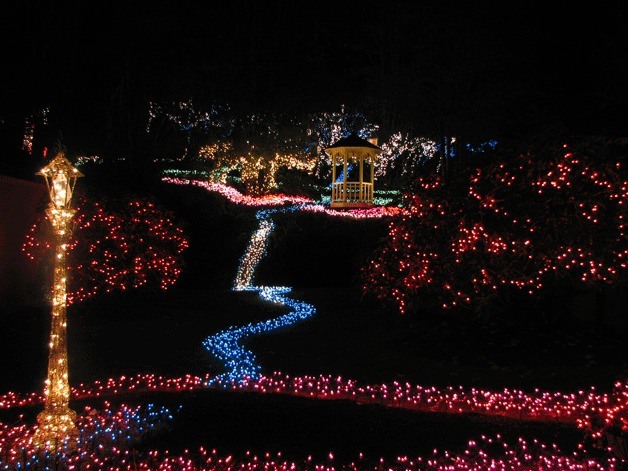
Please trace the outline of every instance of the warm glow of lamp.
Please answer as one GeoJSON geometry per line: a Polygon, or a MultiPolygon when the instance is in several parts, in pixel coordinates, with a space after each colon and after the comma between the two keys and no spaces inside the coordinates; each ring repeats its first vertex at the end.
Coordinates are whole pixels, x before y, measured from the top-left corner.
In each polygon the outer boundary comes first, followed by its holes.
{"type": "Polygon", "coordinates": [[[47,185],[51,201],[51,207],[58,209],[70,209],[70,204],[77,178],[84,176],[77,168],[73,167],[62,152],[59,152],[49,164],[41,169],[37,174],[44,177],[47,185]]]}
{"type": "Polygon", "coordinates": [[[77,178],[84,176],[76,168],[72,166],[63,153],[58,153],[53,160],[37,174],[45,178],[51,201],[47,210],[47,214],[54,230],[55,240],[54,276],[52,295],[52,314],[49,347],[48,373],[44,388],[45,408],[38,416],[39,425],[33,438],[33,444],[46,449],[75,448],[78,440],[78,430],[74,422],[76,413],[69,408],[70,388],[68,378],[67,329],[66,254],[71,228],[69,224],[75,212],[71,207],[71,200],[77,178]]]}

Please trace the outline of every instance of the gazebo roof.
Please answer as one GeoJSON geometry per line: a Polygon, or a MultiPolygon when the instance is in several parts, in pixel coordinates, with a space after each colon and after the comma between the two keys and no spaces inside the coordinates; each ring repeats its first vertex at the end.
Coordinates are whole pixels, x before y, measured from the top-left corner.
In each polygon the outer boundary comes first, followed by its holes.
{"type": "Polygon", "coordinates": [[[381,151],[381,148],[373,144],[367,140],[362,138],[356,133],[353,133],[348,136],[340,139],[333,144],[327,147],[327,149],[331,149],[351,147],[358,147],[374,149],[381,151]]]}

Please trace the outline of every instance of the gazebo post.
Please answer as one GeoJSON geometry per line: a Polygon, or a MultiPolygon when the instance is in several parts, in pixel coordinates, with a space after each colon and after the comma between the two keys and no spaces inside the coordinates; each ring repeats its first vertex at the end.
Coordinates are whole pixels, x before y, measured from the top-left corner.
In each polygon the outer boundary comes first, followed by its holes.
{"type": "Polygon", "coordinates": [[[335,154],[332,154],[332,185],[331,198],[331,202],[333,203],[337,196],[336,191],[336,158],[335,154]]]}
{"type": "MultiPolygon", "coordinates": [[[[374,192],[374,156],[370,155],[370,163],[371,163],[370,167],[370,172],[371,192],[374,192]]],[[[370,197],[369,198],[371,202],[373,201],[374,193],[371,193],[370,197]]]]}
{"type": "Polygon", "coordinates": [[[347,181],[347,165],[348,157],[345,153],[345,155],[343,155],[343,201],[347,203],[347,189],[346,185],[347,181]]]}
{"type": "Polygon", "coordinates": [[[363,192],[363,166],[364,156],[360,154],[359,159],[359,201],[361,204],[365,200],[363,192]]]}

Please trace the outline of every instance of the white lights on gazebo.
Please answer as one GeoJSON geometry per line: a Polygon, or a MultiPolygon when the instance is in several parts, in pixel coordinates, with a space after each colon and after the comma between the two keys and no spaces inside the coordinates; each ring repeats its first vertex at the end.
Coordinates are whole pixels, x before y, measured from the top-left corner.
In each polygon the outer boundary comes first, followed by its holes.
{"type": "Polygon", "coordinates": [[[374,143],[360,137],[355,133],[340,139],[325,150],[332,160],[332,185],[331,208],[361,208],[373,206],[374,184],[374,172],[376,159],[382,150],[374,143]],[[343,165],[341,173],[337,176],[337,164],[343,165]],[[367,174],[365,179],[365,170],[367,174]]]}
{"type": "Polygon", "coordinates": [[[72,166],[63,153],[58,153],[53,160],[38,173],[45,178],[51,201],[46,212],[52,224],[55,236],[55,247],[52,313],[49,348],[48,372],[44,390],[45,408],[37,417],[39,425],[33,438],[35,444],[44,448],[75,448],[78,437],[78,430],[74,422],[76,414],[69,406],[70,389],[68,378],[67,333],[66,255],[71,230],[69,223],[76,211],[71,208],[71,200],[77,178],[84,176],[76,168],[72,166]]]}

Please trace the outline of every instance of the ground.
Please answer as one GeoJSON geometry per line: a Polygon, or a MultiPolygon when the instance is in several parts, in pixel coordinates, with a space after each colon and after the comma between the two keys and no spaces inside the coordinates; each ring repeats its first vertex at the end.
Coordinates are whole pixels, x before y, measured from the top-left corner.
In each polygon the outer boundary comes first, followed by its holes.
{"type": "MultiPolygon", "coordinates": [[[[483,387],[495,390],[510,388],[573,391],[595,385],[603,392],[628,376],[628,359],[621,353],[626,333],[612,326],[574,318],[569,322],[539,324],[534,318],[479,320],[471,316],[402,316],[361,295],[358,269],[386,231],[386,222],[339,222],[326,216],[294,214],[277,218],[277,230],[256,277],[259,284],[295,286],[292,296],[317,306],[316,316],[289,328],[253,338],[245,344],[254,351],[265,373],[278,370],[293,375],[337,374],[366,383],[405,381],[421,385],[483,387]]],[[[195,191],[193,199],[185,189],[164,188],[162,195],[186,222],[191,242],[186,271],[179,284],[167,292],[145,290],[109,295],[69,307],[69,336],[70,381],[73,385],[138,373],[153,373],[176,377],[186,374],[220,373],[223,367],[202,347],[203,338],[229,326],[267,319],[284,313],[287,309],[261,302],[256,293],[231,291],[230,283],[255,223],[252,210],[242,210],[195,191]]],[[[227,452],[282,450],[287,456],[317,453],[324,457],[330,450],[348,458],[362,450],[380,456],[428,454],[433,448],[462,450],[470,438],[498,432],[513,437],[536,437],[559,443],[565,452],[573,449],[583,434],[574,427],[548,423],[538,424],[471,415],[425,414],[351,403],[212,391],[176,395],[160,394],[142,396],[141,400],[183,407],[171,429],[146,441],[141,447],[177,450],[203,445],[227,452]]],[[[0,313],[4,328],[0,332],[0,391],[41,391],[46,370],[49,305],[35,301],[0,313]]],[[[73,401],[76,410],[97,400],[73,401]]],[[[5,420],[14,419],[16,411],[1,411],[5,420]]],[[[39,407],[21,412],[32,419],[39,407]]],[[[132,401],[140,398],[125,397],[118,399],[132,401]]]]}

